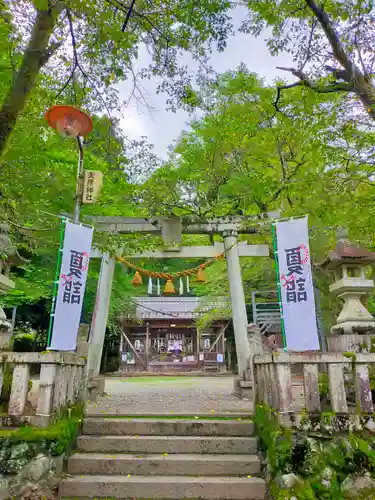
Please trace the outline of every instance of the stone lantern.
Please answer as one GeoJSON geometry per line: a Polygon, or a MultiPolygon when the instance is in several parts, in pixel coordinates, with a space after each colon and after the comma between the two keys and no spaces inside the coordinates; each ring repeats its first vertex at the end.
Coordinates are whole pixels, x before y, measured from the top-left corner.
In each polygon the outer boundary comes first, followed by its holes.
{"type": "Polygon", "coordinates": [[[323,270],[331,271],[334,275],[334,282],[330,287],[330,292],[344,301],[343,308],[337,319],[337,323],[331,327],[331,336],[327,339],[329,351],[339,352],[352,351],[358,351],[360,345],[366,344],[369,348],[371,344],[371,334],[375,334],[375,319],[366,308],[361,299],[368,295],[374,287],[374,280],[366,279],[365,272],[365,267],[375,261],[375,253],[370,251],[351,242],[345,235],[338,239],[335,249],[329,253],[326,259],[320,266],[323,270]]]}
{"type": "MultiPolygon", "coordinates": [[[[9,275],[11,266],[25,262],[25,260],[20,257],[16,249],[11,245],[7,230],[4,226],[0,226],[0,295],[3,295],[15,287],[14,281],[9,278],[9,275]]],[[[11,324],[7,319],[3,310],[0,306],[0,350],[8,350],[11,336],[11,324]]]]}

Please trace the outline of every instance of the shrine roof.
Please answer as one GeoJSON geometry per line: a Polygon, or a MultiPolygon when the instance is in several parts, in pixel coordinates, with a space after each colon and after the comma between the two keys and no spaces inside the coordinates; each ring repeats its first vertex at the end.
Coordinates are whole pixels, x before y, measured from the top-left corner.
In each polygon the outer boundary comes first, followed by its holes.
{"type": "MultiPolygon", "coordinates": [[[[133,299],[136,305],[136,315],[137,319],[193,319],[213,309],[217,309],[224,312],[228,310],[229,302],[224,298],[214,298],[210,299],[197,297],[138,297],[133,299]]],[[[227,312],[223,316],[227,317],[231,314],[227,312]]]]}
{"type": "Polygon", "coordinates": [[[375,261],[375,252],[372,252],[363,247],[356,244],[347,239],[340,239],[337,243],[335,249],[329,252],[326,259],[321,265],[322,268],[332,269],[344,263],[349,264],[354,264],[363,263],[368,264],[375,261]]]}

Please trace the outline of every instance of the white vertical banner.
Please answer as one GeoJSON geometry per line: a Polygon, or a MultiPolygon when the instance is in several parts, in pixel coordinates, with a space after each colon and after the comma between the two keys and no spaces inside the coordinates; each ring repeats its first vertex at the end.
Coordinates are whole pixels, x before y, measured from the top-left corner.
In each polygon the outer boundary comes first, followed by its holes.
{"type": "Polygon", "coordinates": [[[76,344],[86,283],[93,232],[93,228],[74,223],[67,221],[65,231],[62,260],[58,290],[55,308],[50,350],[73,351],[76,349],[76,344]]]}
{"type": "Polygon", "coordinates": [[[286,344],[287,350],[294,351],[320,350],[318,335],[310,255],[307,218],[308,217],[275,222],[277,243],[279,279],[286,344]]]}

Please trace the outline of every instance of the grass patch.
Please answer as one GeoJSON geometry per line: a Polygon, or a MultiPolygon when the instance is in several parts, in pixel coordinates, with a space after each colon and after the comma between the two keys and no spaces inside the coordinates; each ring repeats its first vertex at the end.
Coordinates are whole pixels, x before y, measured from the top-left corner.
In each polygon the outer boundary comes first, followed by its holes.
{"type": "Polygon", "coordinates": [[[59,455],[70,449],[76,438],[80,430],[83,417],[83,408],[77,405],[68,410],[63,411],[56,422],[47,427],[43,428],[28,426],[23,426],[17,429],[10,430],[4,429],[0,429],[0,450],[4,444],[7,447],[21,443],[26,443],[38,445],[44,449],[49,450],[52,455],[59,455]]]}

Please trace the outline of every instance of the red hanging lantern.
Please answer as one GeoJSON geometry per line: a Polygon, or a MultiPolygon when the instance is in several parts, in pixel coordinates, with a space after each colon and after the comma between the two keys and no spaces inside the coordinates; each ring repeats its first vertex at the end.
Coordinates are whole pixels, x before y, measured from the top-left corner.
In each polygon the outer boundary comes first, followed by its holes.
{"type": "Polygon", "coordinates": [[[84,112],[72,106],[60,105],[55,105],[46,112],[45,117],[49,125],[53,128],[57,130],[62,137],[75,138],[79,136],[83,137],[92,131],[93,125],[91,118],[84,112]]]}

